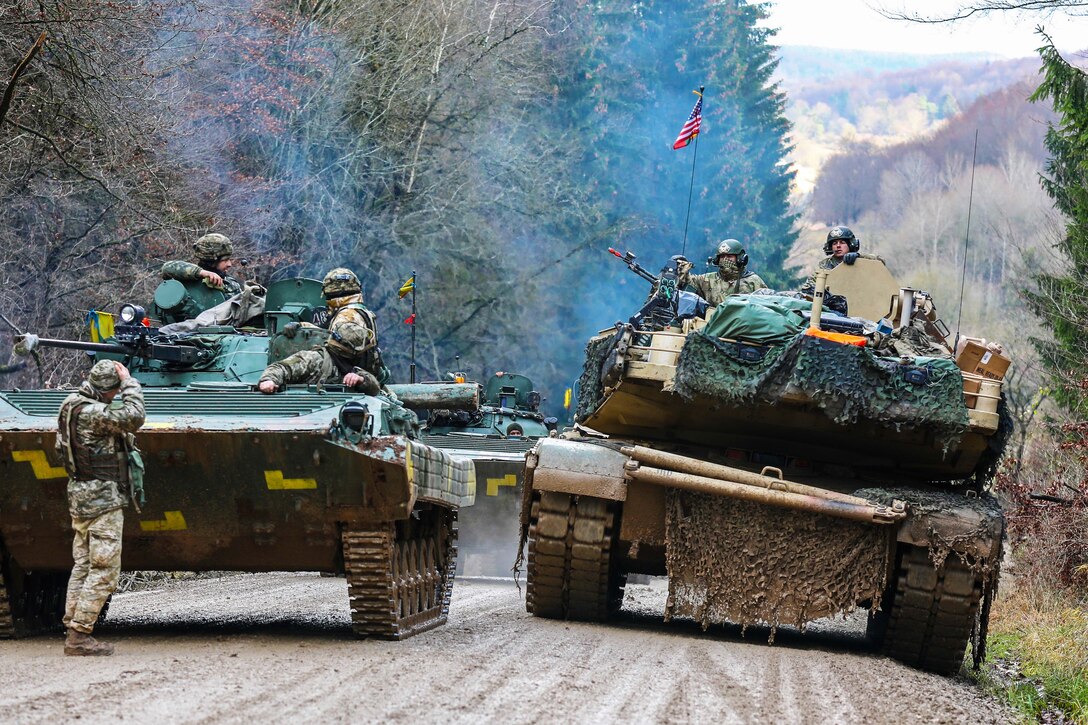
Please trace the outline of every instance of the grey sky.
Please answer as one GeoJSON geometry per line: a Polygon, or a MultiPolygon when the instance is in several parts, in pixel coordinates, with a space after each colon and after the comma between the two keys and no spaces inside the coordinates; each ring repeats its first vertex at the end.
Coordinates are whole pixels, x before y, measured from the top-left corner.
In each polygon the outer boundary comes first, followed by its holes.
{"type": "Polygon", "coordinates": [[[771,17],[766,25],[780,28],[774,42],[780,45],[810,45],[878,51],[924,53],[985,52],[1008,57],[1030,56],[1041,43],[1033,29],[1041,23],[1062,50],[1079,50],[1088,46],[1088,18],[1054,14],[1048,17],[1037,13],[999,13],[943,25],[926,25],[885,19],[874,8],[903,9],[925,14],[936,14],[953,9],[960,3],[946,0],[927,0],[908,2],[901,0],[774,0],[770,3],[771,17]]]}

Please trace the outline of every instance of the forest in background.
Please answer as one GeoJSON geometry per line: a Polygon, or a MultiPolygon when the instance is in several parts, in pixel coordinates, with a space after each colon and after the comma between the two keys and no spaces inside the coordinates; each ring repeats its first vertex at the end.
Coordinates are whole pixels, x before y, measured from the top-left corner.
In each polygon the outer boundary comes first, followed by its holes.
{"type": "MultiPolygon", "coordinates": [[[[81,2],[8,2],[0,12],[0,63],[14,69],[43,31],[48,39],[18,81],[0,131],[0,146],[9,162],[0,171],[0,196],[6,212],[0,228],[0,309],[24,328],[52,336],[79,336],[85,310],[150,299],[163,260],[188,257],[191,241],[209,230],[226,233],[249,264],[243,274],[264,283],[293,274],[320,278],[331,266],[353,266],[362,278],[366,302],[377,314],[385,358],[401,380],[408,372],[408,308],[395,291],[417,271],[418,345],[421,376],[434,379],[456,366],[481,379],[498,369],[522,371],[554,402],[578,375],[585,338],[631,312],[648,288],[606,252],[609,246],[633,249],[652,270],[682,248],[693,147],[675,152],[670,146],[695,101],[692,89],[707,87],[687,249],[698,260],[726,234],[751,239],[761,268],[784,285],[790,277],[780,271],[796,234],[787,201],[792,175],[786,164],[784,97],[768,82],[775,67],[768,31],[757,26],[765,11],[742,2],[693,2],[681,11],[665,2],[587,4],[578,0],[430,0],[341,3],[274,0],[153,0],[110,4],[81,2]]],[[[83,364],[80,356],[52,351],[45,355],[46,384],[68,383],[83,364]]],[[[30,369],[14,376],[16,385],[34,381],[30,369]]]]}

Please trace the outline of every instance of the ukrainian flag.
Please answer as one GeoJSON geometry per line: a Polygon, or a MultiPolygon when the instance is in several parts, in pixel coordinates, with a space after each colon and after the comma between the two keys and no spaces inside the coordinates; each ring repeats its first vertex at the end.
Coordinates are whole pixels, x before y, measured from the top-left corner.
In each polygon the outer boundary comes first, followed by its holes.
{"type": "Polygon", "coordinates": [[[102,342],[114,335],[114,316],[109,313],[97,311],[92,309],[88,313],[86,319],[88,325],[91,342],[102,342]]]}
{"type": "Polygon", "coordinates": [[[398,292],[399,298],[403,299],[408,293],[413,291],[415,286],[415,279],[413,275],[402,285],[398,292]]]}

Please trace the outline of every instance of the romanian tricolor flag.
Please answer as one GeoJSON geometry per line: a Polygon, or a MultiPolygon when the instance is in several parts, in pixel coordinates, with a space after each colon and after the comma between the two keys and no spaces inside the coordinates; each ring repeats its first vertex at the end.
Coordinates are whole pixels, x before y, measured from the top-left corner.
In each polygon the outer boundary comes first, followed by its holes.
{"type": "Polygon", "coordinates": [[[398,292],[399,299],[403,299],[408,293],[413,291],[415,286],[415,280],[413,275],[402,285],[398,292]]]}

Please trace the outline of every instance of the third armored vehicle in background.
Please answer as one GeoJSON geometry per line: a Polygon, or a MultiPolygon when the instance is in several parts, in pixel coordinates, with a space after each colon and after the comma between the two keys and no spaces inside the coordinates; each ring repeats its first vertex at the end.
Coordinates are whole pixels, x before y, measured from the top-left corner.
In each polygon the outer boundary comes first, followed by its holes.
{"type": "Polygon", "coordinates": [[[820,275],[814,301],[775,295],[735,295],[701,318],[675,319],[665,326],[622,324],[592,339],[587,348],[575,431],[540,442],[528,456],[522,511],[523,540],[528,542],[527,610],[537,616],[604,621],[621,605],[627,573],[669,576],[666,617],[692,617],[705,627],[721,621],[747,625],[796,625],[865,607],[870,611],[868,634],[888,655],[941,674],[958,671],[973,631],[983,643],[989,604],[996,589],[1004,520],[998,504],[985,490],[999,457],[1007,429],[999,408],[1001,381],[957,368],[930,297],[900,285],[879,261],[863,259],[820,275]],[[851,318],[822,311],[825,286],[848,301],[851,318]]]}
{"type": "MultiPolygon", "coordinates": [[[[512,552],[518,541],[518,507],[522,492],[525,455],[539,439],[546,438],[557,428],[558,420],[540,413],[541,397],[527,376],[501,371],[494,374],[484,386],[481,405],[475,410],[431,410],[420,441],[458,457],[472,460],[476,471],[478,490],[474,506],[461,514],[461,530],[459,536],[460,572],[469,575],[502,576],[509,573],[512,552]]],[[[454,373],[455,379],[464,379],[464,373],[454,373]]]]}
{"type": "MultiPolygon", "coordinates": [[[[474,503],[475,481],[473,465],[420,442],[416,415],[408,408],[476,406],[478,385],[395,386],[377,395],[362,395],[338,385],[294,386],[273,395],[260,394],[254,387],[266,365],[296,350],[323,343],[328,331],[308,326],[289,337],[282,332],[289,322],[309,322],[325,305],[317,280],[291,279],[271,284],[249,327],[194,324],[191,330],[173,333],[151,325],[139,307],[124,305],[117,325],[105,343],[23,338],[23,347],[76,347],[125,363],[143,386],[147,420],[135,437],[146,464],[147,504],[125,517],[123,565],[129,570],[313,571],[346,574],[353,627],[358,635],[400,639],[445,622],[454,578],[458,509],[474,503]]],[[[72,559],[65,472],[54,448],[57,412],[67,390],[12,390],[0,392],[0,638],[59,627],[72,559]]],[[[160,314],[184,310],[194,297],[173,279],[160,285],[155,302],[160,314]]]]}

